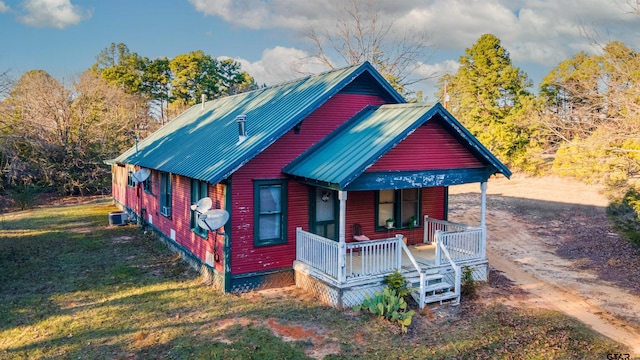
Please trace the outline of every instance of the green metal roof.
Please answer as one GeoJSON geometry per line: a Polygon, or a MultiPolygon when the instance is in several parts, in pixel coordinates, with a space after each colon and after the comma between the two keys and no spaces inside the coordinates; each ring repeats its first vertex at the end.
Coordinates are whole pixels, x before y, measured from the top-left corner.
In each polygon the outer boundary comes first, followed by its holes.
{"type": "Polygon", "coordinates": [[[435,105],[402,104],[367,107],[320,142],[308,150],[285,167],[282,172],[304,179],[344,189],[381,157],[407,137],[419,126],[427,122],[437,114],[441,115],[445,123],[469,149],[495,169],[494,173],[499,172],[509,177],[512,173],[483,146],[456,120],[439,103],[435,105]]]}
{"type": "Polygon", "coordinates": [[[133,147],[115,159],[115,163],[126,163],[177,174],[214,183],[220,182],[265,149],[347,85],[364,73],[369,73],[385,92],[389,101],[404,103],[405,101],[382,77],[369,62],[307,77],[301,79],[270,87],[206,102],[203,109],[201,104],[195,105],[138,144],[137,149],[133,147]],[[235,117],[242,114],[246,115],[247,140],[238,144],[238,128],[235,117]]]}

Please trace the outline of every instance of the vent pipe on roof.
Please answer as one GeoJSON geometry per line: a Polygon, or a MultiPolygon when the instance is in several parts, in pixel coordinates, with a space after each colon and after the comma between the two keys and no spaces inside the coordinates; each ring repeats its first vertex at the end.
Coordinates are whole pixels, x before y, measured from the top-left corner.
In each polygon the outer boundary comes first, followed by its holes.
{"type": "Polygon", "coordinates": [[[203,94],[201,96],[201,108],[204,109],[205,105],[206,96],[207,95],[203,94]]]}
{"type": "Polygon", "coordinates": [[[247,136],[245,127],[246,121],[246,116],[247,115],[243,114],[242,115],[238,115],[236,118],[238,125],[239,136],[239,140],[238,145],[246,140],[248,136],[247,136]]]}

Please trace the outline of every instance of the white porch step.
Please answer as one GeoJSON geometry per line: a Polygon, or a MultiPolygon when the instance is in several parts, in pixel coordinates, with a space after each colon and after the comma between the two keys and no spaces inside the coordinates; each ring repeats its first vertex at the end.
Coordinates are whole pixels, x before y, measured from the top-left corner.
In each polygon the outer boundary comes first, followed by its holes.
{"type": "Polygon", "coordinates": [[[434,283],[436,284],[427,285],[425,288],[425,293],[430,297],[430,293],[434,293],[431,295],[436,295],[435,292],[447,290],[447,292],[453,287],[452,285],[445,282],[434,283]]]}
{"type": "MultiPolygon", "coordinates": [[[[453,291],[451,291],[452,285],[445,282],[438,283],[428,286],[425,290],[425,305],[429,304],[438,303],[443,304],[443,302],[455,299],[457,301],[453,304],[456,305],[459,303],[459,298],[457,294],[453,291]]],[[[419,303],[420,299],[419,289],[415,289],[411,294],[414,300],[419,303]]]]}
{"type": "Polygon", "coordinates": [[[457,300],[451,305],[458,305],[460,300],[458,296],[453,292],[446,292],[444,293],[426,297],[425,302],[425,304],[432,304],[438,302],[439,302],[442,306],[443,302],[455,299],[457,300]]]}
{"type": "MultiPolygon", "coordinates": [[[[435,283],[441,283],[444,277],[442,274],[436,273],[432,273],[434,274],[429,274],[425,276],[425,283],[428,285],[435,283]]],[[[420,277],[418,276],[414,276],[416,277],[409,278],[408,277],[407,282],[411,284],[411,286],[415,288],[419,288],[420,286],[420,277]]]]}

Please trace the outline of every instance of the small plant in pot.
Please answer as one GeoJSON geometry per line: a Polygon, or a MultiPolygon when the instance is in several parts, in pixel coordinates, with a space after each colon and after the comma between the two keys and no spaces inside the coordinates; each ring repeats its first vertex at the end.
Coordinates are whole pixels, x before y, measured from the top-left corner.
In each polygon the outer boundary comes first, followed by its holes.
{"type": "Polygon", "coordinates": [[[394,224],[394,219],[392,218],[388,218],[386,221],[386,228],[390,229],[393,228],[394,224]]]}

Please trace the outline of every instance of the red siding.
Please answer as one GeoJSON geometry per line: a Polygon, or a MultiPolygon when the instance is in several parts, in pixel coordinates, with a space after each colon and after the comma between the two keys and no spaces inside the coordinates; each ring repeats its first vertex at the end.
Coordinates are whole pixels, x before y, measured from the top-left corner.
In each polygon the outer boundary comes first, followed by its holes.
{"type": "MultiPolygon", "coordinates": [[[[349,192],[347,196],[346,225],[347,228],[345,234],[347,242],[352,242],[353,236],[352,227],[354,223],[360,223],[363,229],[363,233],[372,239],[380,239],[385,238],[389,235],[402,234],[409,240],[409,243],[419,243],[423,242],[423,229],[422,225],[414,230],[412,235],[408,229],[398,230],[394,230],[388,234],[387,231],[375,231],[375,191],[363,191],[361,192],[349,192]]],[[[422,189],[422,216],[427,215],[432,218],[439,219],[443,219],[445,211],[445,196],[446,192],[444,187],[431,187],[422,189]]]]}
{"type": "Polygon", "coordinates": [[[377,161],[367,172],[390,170],[418,170],[437,169],[470,168],[481,167],[482,163],[442,127],[439,121],[431,121],[422,126],[377,161]]]}
{"type": "MultiPolygon", "coordinates": [[[[160,214],[160,173],[153,170],[151,174],[152,184],[151,193],[145,192],[140,184],[135,188],[127,187],[127,171],[134,167],[121,167],[113,166],[114,175],[112,187],[114,198],[140,215],[140,209],[145,209],[144,220],[151,223],[167,236],[171,238],[171,230],[175,230],[175,241],[186,248],[205,263],[207,259],[207,252],[212,253],[217,240],[218,252],[222,261],[212,265],[220,273],[224,273],[224,267],[222,263],[223,256],[222,252],[224,238],[219,235],[216,241],[214,233],[210,232],[207,239],[202,238],[191,231],[190,226],[191,184],[190,179],[172,174],[172,216],[168,218],[160,214]]],[[[221,184],[216,185],[209,185],[208,192],[213,201],[213,208],[225,209],[225,186],[221,184]]]]}
{"type": "MultiPolygon", "coordinates": [[[[308,230],[308,187],[293,181],[288,181],[288,243],[263,247],[253,247],[253,179],[263,179],[284,178],[281,169],[311,146],[320,140],[367,105],[382,105],[384,100],[376,96],[352,94],[337,94],[304,120],[299,134],[290,131],[232,175],[232,228],[233,228],[231,270],[232,274],[239,274],[291,267],[295,258],[295,230],[297,226],[308,230]]],[[[247,119],[247,127],[250,134],[250,119],[247,119]]]]}

